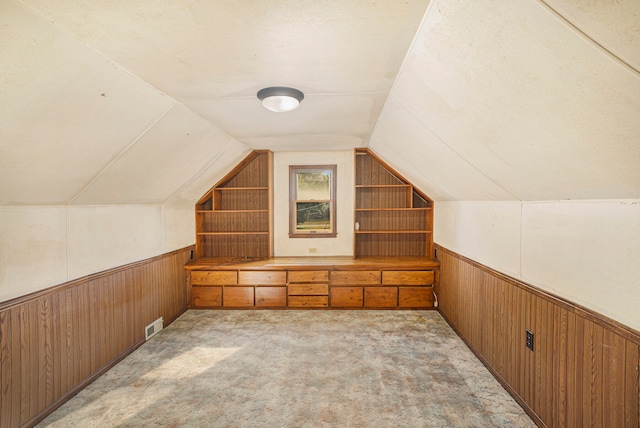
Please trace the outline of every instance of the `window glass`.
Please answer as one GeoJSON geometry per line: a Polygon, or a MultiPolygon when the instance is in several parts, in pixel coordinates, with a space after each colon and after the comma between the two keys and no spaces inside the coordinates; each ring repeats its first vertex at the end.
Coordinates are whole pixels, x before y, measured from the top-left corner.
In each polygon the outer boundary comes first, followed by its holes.
{"type": "Polygon", "coordinates": [[[290,237],[329,237],[336,236],[335,225],[335,164],[326,166],[290,166],[290,237]]]}

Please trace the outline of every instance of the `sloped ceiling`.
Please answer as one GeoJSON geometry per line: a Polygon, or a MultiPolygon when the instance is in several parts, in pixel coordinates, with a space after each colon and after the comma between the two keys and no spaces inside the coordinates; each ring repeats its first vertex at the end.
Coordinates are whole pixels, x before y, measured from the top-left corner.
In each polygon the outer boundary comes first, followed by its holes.
{"type": "Polygon", "coordinates": [[[534,200],[640,198],[640,1],[595,2],[588,0],[495,0],[483,2],[446,0],[264,1],[253,0],[150,2],[142,0],[93,1],[89,0],[0,0],[0,205],[111,204],[151,204],[179,201],[191,202],[252,148],[267,148],[276,151],[345,150],[368,145],[437,200],[534,200]],[[273,85],[291,85],[307,94],[299,110],[279,115],[262,108],[254,95],[260,88],[273,85]]]}
{"type": "Polygon", "coordinates": [[[432,1],[396,82],[371,140],[371,147],[411,178],[433,197],[440,200],[540,200],[638,198],[640,194],[640,25],[640,2],[630,0],[617,2],[508,0],[483,2],[463,1],[432,1]]]}

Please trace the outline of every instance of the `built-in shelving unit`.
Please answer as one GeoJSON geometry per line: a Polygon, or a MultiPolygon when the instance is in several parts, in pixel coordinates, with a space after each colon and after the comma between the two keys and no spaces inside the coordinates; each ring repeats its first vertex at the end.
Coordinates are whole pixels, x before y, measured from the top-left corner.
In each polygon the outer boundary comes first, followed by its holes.
{"type": "Polygon", "coordinates": [[[263,150],[258,150],[251,153],[201,198],[196,205],[196,258],[213,257],[266,258],[273,257],[272,218],[273,193],[272,172],[273,165],[272,152],[263,150]]]}
{"type": "Polygon", "coordinates": [[[355,149],[355,216],[357,227],[355,231],[355,245],[354,252],[357,257],[384,256],[406,256],[433,257],[433,201],[415,187],[368,149],[355,149]]]}

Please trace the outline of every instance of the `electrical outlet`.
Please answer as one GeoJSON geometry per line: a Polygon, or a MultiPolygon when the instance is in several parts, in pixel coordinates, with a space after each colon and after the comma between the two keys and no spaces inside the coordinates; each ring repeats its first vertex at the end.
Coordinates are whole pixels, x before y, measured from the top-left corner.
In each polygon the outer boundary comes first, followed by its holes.
{"type": "Polygon", "coordinates": [[[534,335],[532,331],[526,330],[526,347],[530,349],[532,352],[534,349],[534,335]]]}

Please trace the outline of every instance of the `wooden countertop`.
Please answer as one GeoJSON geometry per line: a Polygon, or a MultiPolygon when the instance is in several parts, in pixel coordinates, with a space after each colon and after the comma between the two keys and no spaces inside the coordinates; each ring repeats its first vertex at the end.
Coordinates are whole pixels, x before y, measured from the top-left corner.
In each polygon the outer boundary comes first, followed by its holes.
{"type": "Polygon", "coordinates": [[[366,257],[356,258],[347,256],[337,257],[276,257],[267,259],[237,258],[204,258],[191,261],[185,265],[185,270],[234,270],[238,269],[249,270],[280,270],[284,269],[299,270],[324,268],[338,270],[398,269],[413,270],[427,270],[439,268],[440,262],[434,259],[419,257],[366,257]]]}

